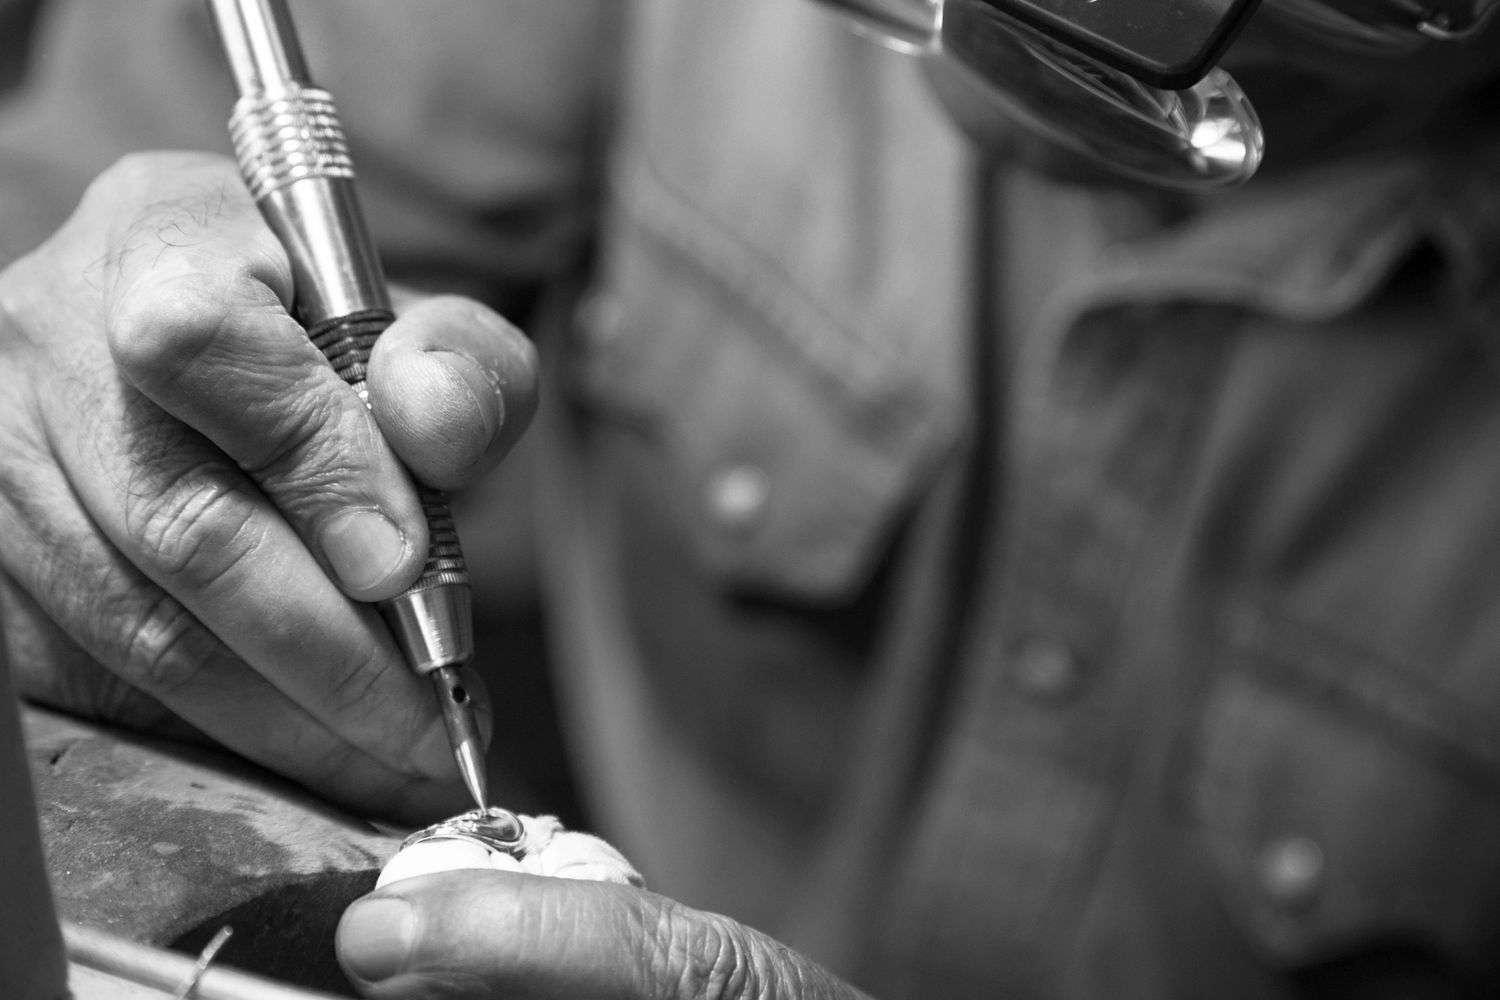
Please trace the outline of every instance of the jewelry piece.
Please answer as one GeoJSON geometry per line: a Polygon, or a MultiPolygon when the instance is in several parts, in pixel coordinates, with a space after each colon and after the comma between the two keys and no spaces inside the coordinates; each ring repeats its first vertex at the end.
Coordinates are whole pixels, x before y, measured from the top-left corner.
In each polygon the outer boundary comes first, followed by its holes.
{"type": "Polygon", "coordinates": [[[453,870],[503,870],[536,875],[618,883],[644,887],[644,879],[618,850],[597,836],[566,830],[556,817],[519,815],[498,807],[471,810],[410,834],[379,874],[377,889],[398,880],[453,870]]]}
{"type": "Polygon", "coordinates": [[[492,851],[508,854],[519,859],[527,852],[527,831],[520,817],[500,807],[493,806],[483,809],[474,809],[431,825],[410,835],[403,840],[400,849],[403,850],[418,843],[437,840],[458,840],[471,842],[492,851]]]}

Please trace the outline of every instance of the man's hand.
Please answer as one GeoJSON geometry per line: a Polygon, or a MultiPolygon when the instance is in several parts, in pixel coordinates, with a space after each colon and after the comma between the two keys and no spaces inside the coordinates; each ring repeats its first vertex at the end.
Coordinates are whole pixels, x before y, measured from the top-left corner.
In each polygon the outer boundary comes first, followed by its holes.
{"type": "Polygon", "coordinates": [[[816,964],[770,938],[725,917],[689,908],[653,893],[623,885],[495,871],[457,871],[400,880],[351,905],[337,930],[338,957],[355,985],[367,996],[388,1000],[483,1000],[567,997],[571,1000],[699,1000],[859,1000],[863,995],[816,964]]]}
{"type": "Polygon", "coordinates": [[[381,338],[370,361],[370,410],[341,382],[287,312],[294,293],[288,262],[227,159],[190,154],[150,154],[127,157],[96,180],[69,221],[47,243],[0,274],[0,628],[23,695],[139,725],[174,719],[347,805],[407,818],[451,811],[458,801],[454,766],[428,685],[409,673],[371,602],[396,595],[419,575],[428,544],[425,521],[405,466],[440,489],[461,485],[496,464],[535,409],[535,356],[518,330],[468,299],[430,299],[406,311],[381,338]]]}

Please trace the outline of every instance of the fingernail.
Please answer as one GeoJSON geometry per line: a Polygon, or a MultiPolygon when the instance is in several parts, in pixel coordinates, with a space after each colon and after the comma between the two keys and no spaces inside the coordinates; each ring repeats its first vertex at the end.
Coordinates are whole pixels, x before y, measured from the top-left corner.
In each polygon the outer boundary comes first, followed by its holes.
{"type": "Polygon", "coordinates": [[[368,983],[375,983],[391,978],[405,970],[417,937],[417,918],[414,909],[404,900],[397,898],[368,898],[356,902],[347,909],[340,922],[336,935],[337,951],[345,970],[353,977],[368,983]]]}
{"type": "Polygon", "coordinates": [[[407,554],[407,542],[403,534],[393,522],[376,510],[356,509],[338,515],[323,527],[319,535],[319,544],[332,569],[346,588],[355,592],[369,591],[384,582],[404,560],[407,554]]]}
{"type": "Polygon", "coordinates": [[[456,352],[435,350],[426,352],[428,356],[438,360],[466,385],[479,412],[487,442],[493,439],[499,428],[503,398],[497,378],[486,372],[472,357],[456,352]]]}

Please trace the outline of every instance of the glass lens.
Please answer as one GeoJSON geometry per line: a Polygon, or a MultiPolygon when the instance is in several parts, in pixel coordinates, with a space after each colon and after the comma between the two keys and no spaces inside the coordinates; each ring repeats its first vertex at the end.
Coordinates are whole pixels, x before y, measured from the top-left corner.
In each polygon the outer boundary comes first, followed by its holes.
{"type": "Polygon", "coordinates": [[[1262,6],[1265,16],[1294,25],[1301,34],[1318,39],[1323,44],[1336,49],[1377,56],[1407,55],[1425,48],[1432,42],[1408,24],[1399,24],[1393,20],[1357,17],[1321,0],[1272,0],[1262,6]]]}
{"type": "Polygon", "coordinates": [[[1245,95],[1228,74],[1216,68],[1190,90],[1170,91],[1148,86],[1121,72],[1094,62],[1015,21],[981,0],[945,0],[939,30],[938,53],[958,64],[978,83],[998,109],[1060,145],[1119,172],[1157,184],[1191,189],[1239,184],[1252,176],[1263,158],[1264,140],[1259,120],[1245,95]]]}
{"type": "Polygon", "coordinates": [[[1265,145],[1260,123],[1247,98],[1229,75],[1216,68],[1190,90],[1172,91],[1153,88],[1053,41],[979,0],[820,0],[854,18],[858,27],[900,50],[950,62],[961,69],[997,112],[1096,164],[1157,185],[1194,189],[1228,186],[1246,181],[1260,165],[1265,145]]]}
{"type": "Polygon", "coordinates": [[[930,47],[935,40],[940,6],[936,0],[822,0],[825,5],[836,8],[845,14],[857,30],[881,43],[899,51],[917,53],[930,47]]]}

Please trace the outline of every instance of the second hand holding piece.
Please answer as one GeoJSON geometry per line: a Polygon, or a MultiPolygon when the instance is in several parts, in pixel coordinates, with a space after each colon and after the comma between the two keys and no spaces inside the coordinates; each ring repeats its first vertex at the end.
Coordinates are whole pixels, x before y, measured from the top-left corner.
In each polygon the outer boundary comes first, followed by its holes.
{"type": "MultiPolygon", "coordinates": [[[[376,338],[394,319],[383,271],[356,198],[353,168],[332,96],[313,85],[284,0],[208,0],[240,96],[228,124],[242,175],[265,220],[287,250],[296,284],[295,316],[343,380],[368,404],[367,363],[376,338]]],[[[379,606],[411,669],[431,679],[460,775],[479,809],[487,808],[485,761],[473,706],[459,671],[473,656],[472,605],[468,574],[451,515],[441,493],[418,485],[430,532],[429,555],[418,582],[379,606]]]]}

